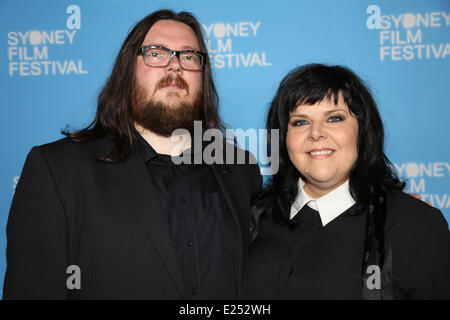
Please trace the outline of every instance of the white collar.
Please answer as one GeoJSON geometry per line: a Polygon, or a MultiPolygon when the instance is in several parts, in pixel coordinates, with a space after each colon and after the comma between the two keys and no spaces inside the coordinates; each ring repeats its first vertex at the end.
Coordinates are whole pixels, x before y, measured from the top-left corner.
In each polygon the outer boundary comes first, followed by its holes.
{"type": "Polygon", "coordinates": [[[291,207],[290,216],[291,220],[303,207],[306,203],[311,208],[318,211],[323,225],[324,226],[336,218],[356,203],[350,193],[349,184],[348,180],[343,184],[334,190],[317,199],[310,197],[304,190],[305,183],[300,177],[298,184],[298,193],[296,198],[291,207]]]}

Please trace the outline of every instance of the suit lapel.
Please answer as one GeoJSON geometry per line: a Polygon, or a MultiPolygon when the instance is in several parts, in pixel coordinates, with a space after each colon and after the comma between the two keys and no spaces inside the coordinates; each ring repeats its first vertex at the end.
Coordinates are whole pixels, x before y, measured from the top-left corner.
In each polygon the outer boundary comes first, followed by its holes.
{"type": "MultiPolygon", "coordinates": [[[[176,285],[182,297],[184,298],[184,289],[183,280],[178,262],[173,245],[167,219],[165,215],[147,171],[145,164],[138,152],[133,152],[131,158],[121,163],[113,164],[110,167],[130,204],[134,212],[142,227],[162,258],[176,285]]],[[[105,146],[99,141],[100,148],[105,152],[105,146]]]]}

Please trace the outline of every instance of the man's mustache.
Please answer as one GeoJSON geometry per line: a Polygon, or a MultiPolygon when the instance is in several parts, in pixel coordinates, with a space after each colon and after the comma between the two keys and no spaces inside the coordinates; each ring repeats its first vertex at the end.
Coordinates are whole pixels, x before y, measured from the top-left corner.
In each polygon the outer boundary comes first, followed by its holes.
{"type": "Polygon", "coordinates": [[[186,81],[184,79],[177,75],[176,76],[172,75],[167,75],[158,81],[156,85],[155,91],[160,89],[166,86],[172,85],[174,84],[178,86],[182,89],[188,89],[188,85],[186,81]]]}

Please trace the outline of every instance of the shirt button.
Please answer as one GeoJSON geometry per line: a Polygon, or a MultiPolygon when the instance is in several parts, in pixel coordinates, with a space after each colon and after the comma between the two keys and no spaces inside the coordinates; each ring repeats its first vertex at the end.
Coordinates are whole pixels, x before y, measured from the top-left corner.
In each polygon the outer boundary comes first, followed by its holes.
{"type": "Polygon", "coordinates": [[[193,245],[193,241],[189,240],[188,242],[188,246],[192,247],[193,245]]]}

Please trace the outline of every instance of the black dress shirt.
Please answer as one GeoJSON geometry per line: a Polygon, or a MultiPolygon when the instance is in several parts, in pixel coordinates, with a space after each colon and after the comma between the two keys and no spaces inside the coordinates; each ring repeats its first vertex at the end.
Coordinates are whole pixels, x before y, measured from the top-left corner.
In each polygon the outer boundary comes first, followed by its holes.
{"type": "Polygon", "coordinates": [[[174,164],[170,156],[157,153],[144,139],[140,137],[143,158],[163,209],[167,215],[168,224],[172,237],[174,246],[184,280],[187,299],[236,299],[238,288],[237,262],[236,255],[238,247],[235,224],[227,204],[222,195],[211,166],[204,164],[174,164]]]}

